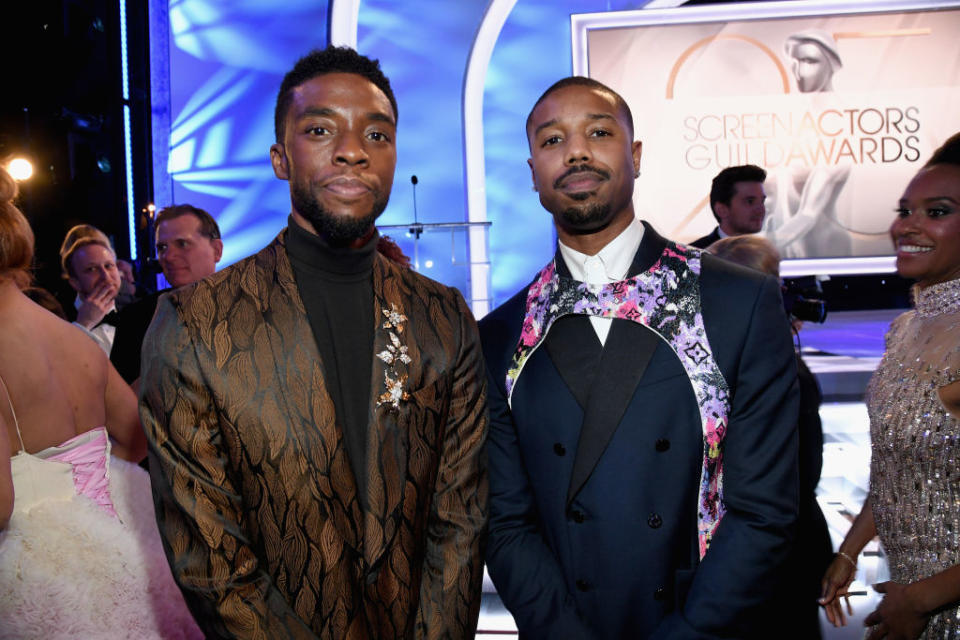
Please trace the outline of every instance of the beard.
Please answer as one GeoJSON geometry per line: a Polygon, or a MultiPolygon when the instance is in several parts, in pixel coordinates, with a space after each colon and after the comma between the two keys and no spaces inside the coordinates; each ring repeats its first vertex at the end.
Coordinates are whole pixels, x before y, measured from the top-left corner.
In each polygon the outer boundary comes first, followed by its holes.
{"type": "MultiPolygon", "coordinates": [[[[558,223],[571,233],[579,234],[592,233],[606,226],[610,221],[610,216],[612,208],[609,202],[586,204],[578,206],[570,206],[558,212],[555,217],[558,223]]],[[[589,194],[576,194],[583,197],[574,197],[574,199],[586,199],[589,194]]]]}
{"type": "Polygon", "coordinates": [[[384,210],[388,202],[388,196],[375,192],[375,199],[370,211],[361,217],[334,214],[324,209],[318,200],[308,187],[296,185],[291,182],[291,198],[294,209],[310,222],[317,234],[325,239],[332,245],[346,245],[366,235],[384,210]]]}
{"type": "MultiPolygon", "coordinates": [[[[571,233],[590,233],[601,229],[608,223],[612,207],[610,201],[589,203],[585,202],[593,195],[588,192],[578,192],[569,195],[572,200],[584,202],[580,205],[572,205],[554,212],[555,221],[571,233]]],[[[594,173],[604,181],[610,180],[611,174],[607,171],[582,164],[570,168],[554,181],[554,189],[560,189],[566,179],[577,174],[586,173],[594,173]]]]}

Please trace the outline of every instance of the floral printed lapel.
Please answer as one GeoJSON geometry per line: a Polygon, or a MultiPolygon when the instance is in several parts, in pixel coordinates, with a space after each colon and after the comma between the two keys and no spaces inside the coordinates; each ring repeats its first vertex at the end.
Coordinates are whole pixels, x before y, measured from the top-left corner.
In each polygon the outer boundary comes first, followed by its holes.
{"type": "Polygon", "coordinates": [[[506,388],[510,402],[517,381],[528,359],[541,344],[554,321],[566,314],[579,314],[622,319],[643,324],[660,335],[671,347],[685,368],[699,404],[704,442],[704,454],[698,503],[699,543],[701,557],[705,554],[713,534],[725,511],[723,503],[723,445],[730,409],[728,385],[712,354],[703,322],[699,292],[700,250],[668,242],[662,254],[650,269],[634,277],[601,286],[595,286],[560,276],[553,261],[543,269],[528,290],[527,305],[520,338],[506,376],[506,388]]]}

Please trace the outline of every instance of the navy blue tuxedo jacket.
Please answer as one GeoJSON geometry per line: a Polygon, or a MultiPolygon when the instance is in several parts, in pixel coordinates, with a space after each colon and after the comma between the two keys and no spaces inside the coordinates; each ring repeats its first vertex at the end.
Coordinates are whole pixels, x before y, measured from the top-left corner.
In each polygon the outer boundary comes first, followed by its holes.
{"type": "MultiPolygon", "coordinates": [[[[702,561],[699,557],[697,538],[697,499],[704,452],[700,413],[690,380],[669,345],[649,328],[617,318],[603,347],[585,316],[566,316],[555,321],[543,344],[531,355],[513,389],[512,410],[506,402],[505,377],[520,336],[527,294],[526,288],[479,322],[489,377],[490,430],[488,444],[491,513],[487,555],[488,569],[502,599],[515,618],[523,638],[593,638],[600,639],[752,637],[763,635],[756,625],[789,550],[797,511],[797,391],[795,358],[776,280],[704,253],[700,283],[705,327],[712,351],[730,388],[732,404],[723,457],[725,514],[702,561]]],[[[666,242],[648,224],[630,275],[652,267],[666,242]]],[[[557,270],[567,271],[558,253],[557,270]]]]}

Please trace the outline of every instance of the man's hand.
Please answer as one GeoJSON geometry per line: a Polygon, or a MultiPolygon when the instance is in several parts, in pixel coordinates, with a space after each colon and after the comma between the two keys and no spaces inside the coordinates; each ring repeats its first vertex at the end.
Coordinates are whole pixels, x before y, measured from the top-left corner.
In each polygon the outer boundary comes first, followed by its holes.
{"type": "Polygon", "coordinates": [[[79,308],[76,322],[87,329],[92,329],[103,319],[113,306],[119,289],[107,281],[101,283],[87,295],[80,294],[81,304],[79,308]]]}
{"type": "Polygon", "coordinates": [[[876,610],[867,616],[864,621],[865,625],[874,626],[866,640],[914,640],[920,636],[929,621],[929,616],[914,602],[907,585],[889,581],[874,585],[874,589],[879,593],[885,594],[876,610]]]}

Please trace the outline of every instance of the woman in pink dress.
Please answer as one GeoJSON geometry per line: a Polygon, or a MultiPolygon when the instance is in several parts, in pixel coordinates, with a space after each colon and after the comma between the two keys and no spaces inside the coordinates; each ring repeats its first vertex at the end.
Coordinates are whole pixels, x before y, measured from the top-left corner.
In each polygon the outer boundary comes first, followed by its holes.
{"type": "Polygon", "coordinates": [[[0,170],[0,434],[0,638],[184,638],[201,637],[170,574],[156,528],[148,476],[135,464],[145,456],[146,441],[138,420],[136,398],[110,364],[102,350],[84,333],[29,300],[20,290],[28,284],[34,238],[28,222],[13,204],[17,186],[6,171],[0,170]]]}

